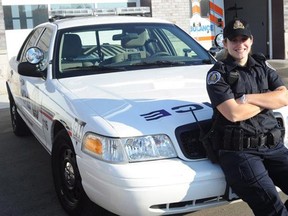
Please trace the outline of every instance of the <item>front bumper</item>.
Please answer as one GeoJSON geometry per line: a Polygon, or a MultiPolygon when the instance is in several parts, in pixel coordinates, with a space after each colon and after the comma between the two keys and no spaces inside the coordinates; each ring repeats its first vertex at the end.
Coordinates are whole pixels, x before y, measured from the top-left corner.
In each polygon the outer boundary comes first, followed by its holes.
{"type": "Polygon", "coordinates": [[[186,162],[176,158],[175,159],[152,161],[124,164],[111,164],[88,157],[82,158],[78,157],[77,160],[81,176],[84,189],[91,200],[104,208],[118,215],[139,215],[164,215],[181,213],[194,211],[227,203],[221,196],[225,193],[226,183],[221,168],[207,160],[195,161],[186,162]]]}

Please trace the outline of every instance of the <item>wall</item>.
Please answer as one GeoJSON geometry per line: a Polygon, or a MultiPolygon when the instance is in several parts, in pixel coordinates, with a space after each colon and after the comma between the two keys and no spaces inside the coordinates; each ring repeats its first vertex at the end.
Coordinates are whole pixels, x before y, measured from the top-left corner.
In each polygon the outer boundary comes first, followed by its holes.
{"type": "Polygon", "coordinates": [[[151,0],[152,16],[156,18],[159,18],[168,20],[173,23],[177,25],[184,30],[184,31],[189,32],[189,28],[190,10],[190,0],[151,0]]]}
{"type": "Polygon", "coordinates": [[[224,0],[224,5],[226,9],[225,12],[225,20],[228,21],[232,20],[236,15],[236,10],[230,10],[236,3],[237,8],[243,8],[238,10],[237,11],[237,16],[247,21],[250,25],[251,30],[254,38],[254,43],[252,48],[254,52],[260,52],[269,57],[269,51],[268,47],[269,43],[268,32],[268,0],[258,0],[254,1],[248,0],[224,0]],[[261,1],[261,8],[259,5],[261,1]]]}

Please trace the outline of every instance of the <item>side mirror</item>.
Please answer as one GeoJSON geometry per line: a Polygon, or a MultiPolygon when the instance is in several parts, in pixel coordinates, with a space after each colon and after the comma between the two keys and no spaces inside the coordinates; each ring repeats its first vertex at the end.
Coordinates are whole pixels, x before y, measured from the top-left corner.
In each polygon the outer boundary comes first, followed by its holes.
{"type": "Polygon", "coordinates": [[[45,77],[46,73],[45,72],[47,71],[39,69],[41,68],[41,64],[44,58],[44,54],[42,50],[36,47],[32,47],[27,50],[26,55],[27,62],[22,62],[18,64],[18,72],[20,75],[34,77],[45,77]]]}
{"type": "Polygon", "coordinates": [[[221,54],[224,49],[223,41],[223,33],[218,33],[215,37],[213,43],[214,41],[214,46],[209,49],[210,54],[212,54],[217,60],[217,56],[218,56],[220,52],[221,54]]]}
{"type": "Polygon", "coordinates": [[[214,41],[214,43],[216,47],[224,48],[222,47],[224,47],[223,42],[224,37],[223,39],[223,33],[219,33],[215,36],[214,41]]]}
{"type": "Polygon", "coordinates": [[[29,63],[30,62],[22,62],[18,64],[18,72],[20,75],[34,77],[45,77],[46,73],[44,71],[40,71],[37,65],[29,63]]]}

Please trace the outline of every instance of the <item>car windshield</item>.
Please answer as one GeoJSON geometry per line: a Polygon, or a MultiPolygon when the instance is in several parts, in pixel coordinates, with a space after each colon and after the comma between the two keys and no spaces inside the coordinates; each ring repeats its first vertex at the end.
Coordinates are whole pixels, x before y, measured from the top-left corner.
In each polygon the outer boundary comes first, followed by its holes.
{"type": "Polygon", "coordinates": [[[61,30],[59,34],[59,47],[56,75],[57,78],[103,73],[117,72],[152,68],[167,67],[176,67],[188,65],[193,65],[210,64],[214,61],[207,51],[203,48],[181,29],[171,24],[140,24],[132,23],[130,24],[125,24],[78,27],[76,28],[61,30]]]}

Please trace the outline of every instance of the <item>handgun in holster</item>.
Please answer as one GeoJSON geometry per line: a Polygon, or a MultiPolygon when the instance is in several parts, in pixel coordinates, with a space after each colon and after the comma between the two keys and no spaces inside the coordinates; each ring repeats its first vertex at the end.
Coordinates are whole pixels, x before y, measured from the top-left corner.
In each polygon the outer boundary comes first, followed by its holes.
{"type": "Polygon", "coordinates": [[[239,151],[243,150],[243,145],[244,133],[243,129],[237,126],[233,126],[229,125],[225,127],[224,137],[224,141],[223,148],[226,150],[232,150],[239,151]]]}

